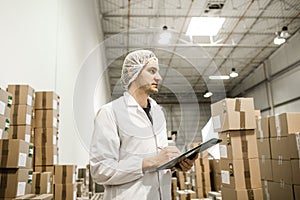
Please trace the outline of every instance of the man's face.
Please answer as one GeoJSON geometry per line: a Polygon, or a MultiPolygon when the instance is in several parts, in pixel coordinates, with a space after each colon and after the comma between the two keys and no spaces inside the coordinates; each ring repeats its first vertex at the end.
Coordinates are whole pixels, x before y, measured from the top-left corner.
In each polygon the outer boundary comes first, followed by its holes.
{"type": "Polygon", "coordinates": [[[139,89],[143,89],[147,94],[157,93],[158,91],[158,83],[161,79],[161,77],[159,73],[159,69],[158,60],[155,58],[151,58],[148,63],[142,70],[141,72],[138,76],[135,81],[139,89]]]}

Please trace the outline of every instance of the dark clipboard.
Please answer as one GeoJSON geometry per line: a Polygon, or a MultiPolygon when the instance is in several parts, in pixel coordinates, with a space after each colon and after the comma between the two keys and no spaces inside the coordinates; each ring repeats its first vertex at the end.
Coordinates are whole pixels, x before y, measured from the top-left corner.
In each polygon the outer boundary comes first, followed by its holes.
{"type": "Polygon", "coordinates": [[[215,145],[221,142],[222,141],[221,139],[213,138],[209,140],[208,141],[201,144],[191,149],[177,157],[162,165],[156,168],[157,171],[160,170],[166,169],[170,169],[174,167],[180,162],[186,158],[191,158],[191,159],[196,156],[197,153],[202,152],[215,145]]]}

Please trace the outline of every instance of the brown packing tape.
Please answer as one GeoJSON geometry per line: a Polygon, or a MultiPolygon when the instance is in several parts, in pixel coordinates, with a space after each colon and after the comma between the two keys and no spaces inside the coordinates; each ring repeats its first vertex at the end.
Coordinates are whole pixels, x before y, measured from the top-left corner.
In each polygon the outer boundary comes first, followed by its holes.
{"type": "Polygon", "coordinates": [[[35,186],[35,192],[36,194],[40,194],[40,187],[41,173],[37,173],[39,174],[36,174],[36,180],[34,188],[35,186]]]}
{"type": "Polygon", "coordinates": [[[248,195],[248,200],[255,200],[254,197],[254,193],[252,189],[248,189],[247,191],[248,195]]]}
{"type": "Polygon", "coordinates": [[[15,97],[14,95],[15,101],[14,103],[17,104],[19,104],[20,100],[20,85],[16,85],[16,88],[14,93],[15,97]]]}
{"type": "Polygon", "coordinates": [[[41,140],[42,139],[41,143],[44,147],[46,145],[44,145],[47,141],[47,134],[46,129],[43,129],[42,134],[41,140]]]}
{"type": "Polygon", "coordinates": [[[241,110],[241,99],[237,98],[234,100],[236,100],[235,103],[235,111],[236,111],[240,112],[241,110]]]}
{"type": "Polygon", "coordinates": [[[43,111],[42,118],[42,127],[46,127],[46,122],[47,110],[43,110],[42,113],[43,111]]]}
{"type": "Polygon", "coordinates": [[[0,193],[0,197],[5,197],[6,188],[7,188],[8,173],[2,173],[2,171],[0,171],[1,175],[0,185],[1,185],[0,193]]]}
{"type": "Polygon", "coordinates": [[[243,129],[246,127],[246,123],[245,125],[246,121],[246,113],[244,112],[240,112],[240,128],[243,129]]]}
{"type": "Polygon", "coordinates": [[[46,150],[46,146],[44,145],[42,145],[42,165],[46,165],[47,164],[46,161],[46,152],[47,154],[46,150]]]}
{"type": "Polygon", "coordinates": [[[18,114],[19,106],[18,105],[14,105],[14,109],[12,117],[13,124],[15,125],[19,122],[17,122],[18,118],[18,114]]]}
{"type": "Polygon", "coordinates": [[[13,132],[12,139],[17,139],[18,135],[17,137],[18,133],[17,135],[18,131],[18,126],[14,125],[13,128],[13,132]]]}
{"type": "Polygon", "coordinates": [[[46,106],[47,101],[46,103],[47,98],[46,93],[47,92],[43,92],[42,95],[42,107],[45,108],[46,106]]]}
{"type": "Polygon", "coordinates": [[[66,199],[67,193],[66,189],[67,190],[66,184],[63,184],[62,195],[62,199],[66,199]]]}
{"type": "Polygon", "coordinates": [[[9,149],[9,140],[2,140],[2,152],[1,152],[2,154],[0,166],[7,166],[8,157],[9,149]]]}
{"type": "Polygon", "coordinates": [[[62,178],[61,176],[62,180],[61,183],[64,184],[66,184],[66,180],[65,177],[67,177],[67,166],[65,165],[64,164],[63,169],[62,178]]]}
{"type": "Polygon", "coordinates": [[[247,131],[241,131],[241,136],[240,136],[242,147],[243,156],[244,170],[244,174],[246,187],[247,189],[251,188],[251,179],[250,168],[249,155],[248,146],[248,142],[246,136],[247,138],[247,131]]]}

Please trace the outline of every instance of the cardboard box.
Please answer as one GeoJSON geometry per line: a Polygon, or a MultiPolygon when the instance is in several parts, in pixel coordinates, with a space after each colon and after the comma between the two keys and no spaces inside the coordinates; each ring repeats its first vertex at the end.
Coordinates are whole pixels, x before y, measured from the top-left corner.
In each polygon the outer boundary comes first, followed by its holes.
{"type": "Polygon", "coordinates": [[[248,189],[235,189],[223,187],[222,190],[222,199],[227,200],[263,200],[263,192],[262,188],[248,189]]]}
{"type": "Polygon", "coordinates": [[[35,147],[35,165],[41,166],[42,165],[56,165],[58,162],[58,150],[57,146],[51,145],[53,146],[49,146],[35,147]]]}
{"type": "Polygon", "coordinates": [[[270,142],[269,138],[259,138],[261,139],[257,139],[258,154],[259,158],[264,159],[271,159],[271,149],[270,142]]]}
{"type": "Polygon", "coordinates": [[[257,124],[257,130],[256,135],[257,133],[257,138],[268,138],[270,137],[269,124],[269,117],[262,117],[264,118],[259,118],[256,120],[257,124]]]}
{"type": "Polygon", "coordinates": [[[288,159],[288,161],[282,160],[272,160],[272,165],[273,177],[273,181],[278,182],[284,182],[284,184],[291,184],[292,182],[292,172],[291,163],[288,159]]]}
{"type": "Polygon", "coordinates": [[[237,98],[233,99],[227,98],[211,105],[212,120],[213,122],[214,131],[219,132],[228,131],[226,130],[255,129],[256,127],[255,116],[253,98],[237,98]]]}
{"type": "Polygon", "coordinates": [[[52,173],[50,172],[33,172],[32,185],[32,193],[37,194],[48,194],[52,192],[52,173]]]}
{"type": "Polygon", "coordinates": [[[59,108],[60,98],[55,92],[51,91],[40,91],[35,93],[35,109],[50,109],[57,110],[58,112],[59,108]]]}
{"type": "Polygon", "coordinates": [[[54,168],[54,183],[57,184],[68,184],[75,183],[76,177],[76,165],[55,165],[54,168]]]}
{"type": "Polygon", "coordinates": [[[300,122],[299,124],[300,118],[300,113],[284,113],[270,117],[270,136],[273,137],[278,137],[287,136],[288,134],[292,134],[298,132],[300,132],[300,122]]]}
{"type": "Polygon", "coordinates": [[[292,186],[288,184],[284,184],[276,182],[268,182],[269,199],[270,198],[272,200],[294,200],[293,195],[293,190],[292,186]]]}
{"type": "Polygon", "coordinates": [[[293,159],[292,161],[291,159],[292,175],[292,184],[295,184],[300,185],[300,159],[293,159]]]}
{"type": "Polygon", "coordinates": [[[258,158],[257,142],[256,137],[254,130],[239,130],[235,131],[230,131],[222,132],[219,136],[222,141],[219,146],[220,148],[220,157],[223,158],[231,160],[232,159],[243,159],[258,158]]]}
{"type": "Polygon", "coordinates": [[[11,118],[11,125],[31,125],[32,121],[33,112],[33,108],[31,106],[25,105],[12,105],[11,115],[10,120],[11,118]]]}
{"type": "Polygon", "coordinates": [[[300,199],[300,185],[293,185],[294,193],[294,199],[296,200],[300,199]]]}
{"type": "Polygon", "coordinates": [[[9,118],[3,117],[5,116],[0,115],[0,139],[8,139],[9,135],[8,131],[9,131],[10,126],[10,122],[9,118]]]}
{"type": "Polygon", "coordinates": [[[33,145],[29,143],[22,140],[16,139],[2,139],[4,140],[0,140],[0,152],[2,152],[0,155],[0,167],[3,168],[32,168],[33,147],[33,145]]]}
{"type": "Polygon", "coordinates": [[[270,138],[271,154],[272,159],[287,160],[289,160],[291,156],[290,149],[286,147],[288,147],[288,141],[287,137],[279,137],[275,138],[270,138]]]}
{"type": "Polygon", "coordinates": [[[238,189],[245,189],[260,188],[261,186],[261,178],[258,158],[254,159],[233,160],[225,159],[221,159],[221,170],[222,186],[224,187],[238,189]]]}
{"type": "Polygon", "coordinates": [[[33,200],[53,200],[53,194],[42,194],[37,196],[33,198],[31,199],[33,200]]]}
{"type": "Polygon", "coordinates": [[[34,143],[36,147],[48,146],[57,145],[58,139],[58,132],[56,128],[35,128],[34,131],[34,143]]]}
{"type": "Polygon", "coordinates": [[[260,160],[260,165],[261,179],[266,180],[273,180],[272,163],[271,159],[261,159],[260,157],[259,162],[260,160]]]}
{"type": "Polygon", "coordinates": [[[27,141],[25,142],[33,143],[33,141],[31,141],[31,137],[32,131],[31,125],[11,125],[9,129],[9,139],[19,139],[27,141]]]}
{"type": "Polygon", "coordinates": [[[0,87],[0,115],[5,116],[3,117],[9,118],[10,116],[12,101],[12,94],[9,93],[4,90],[3,91],[0,87]]]}
{"type": "Polygon", "coordinates": [[[14,198],[21,195],[30,194],[31,190],[32,176],[32,170],[30,169],[0,169],[0,178],[1,182],[0,187],[1,192],[0,193],[0,198],[14,198]]]}
{"type": "Polygon", "coordinates": [[[76,199],[77,194],[76,193],[76,185],[75,183],[73,184],[54,184],[54,199],[59,200],[72,200],[76,199]]]}
{"type": "Polygon", "coordinates": [[[8,85],[7,91],[12,94],[13,98],[12,104],[24,105],[33,106],[34,106],[34,89],[28,85],[8,85]]]}
{"type": "Polygon", "coordinates": [[[290,151],[290,158],[295,159],[299,159],[300,157],[300,137],[299,133],[294,133],[296,134],[290,134],[287,139],[288,141],[288,148],[289,146],[288,150],[290,151]]]}
{"type": "Polygon", "coordinates": [[[59,114],[57,110],[35,110],[35,128],[58,128],[58,127],[59,119],[58,121],[59,114]]]}

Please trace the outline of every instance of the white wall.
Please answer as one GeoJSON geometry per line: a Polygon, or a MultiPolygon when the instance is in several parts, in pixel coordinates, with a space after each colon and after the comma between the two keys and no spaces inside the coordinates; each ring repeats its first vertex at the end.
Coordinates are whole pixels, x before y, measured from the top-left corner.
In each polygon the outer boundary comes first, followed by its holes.
{"type": "MultiPolygon", "coordinates": [[[[73,96],[78,75],[85,61],[89,59],[88,55],[93,54],[92,50],[103,40],[102,31],[99,23],[96,0],[45,0],[41,1],[37,0],[2,0],[0,8],[0,24],[1,28],[0,35],[0,53],[1,57],[0,62],[1,73],[0,80],[0,86],[5,88],[7,84],[18,83],[31,85],[36,90],[54,90],[61,96],[60,115],[59,142],[59,163],[73,163],[79,166],[85,166],[88,162],[88,152],[87,145],[82,143],[81,134],[77,131],[77,127],[74,119],[73,102],[73,96]]],[[[97,99],[97,104],[103,105],[109,97],[109,91],[106,85],[106,77],[105,77],[98,88],[104,95],[96,95],[97,99]]],[[[88,138],[92,134],[93,124],[93,120],[86,121],[86,133],[88,138]]],[[[97,55],[99,69],[103,69],[105,66],[104,55],[97,55]]],[[[94,107],[93,103],[84,106],[93,111],[94,107]]],[[[93,112],[88,119],[93,119],[93,112]]],[[[98,51],[99,54],[104,54],[103,51],[98,51]]],[[[86,77],[88,81],[90,77],[86,77]]]]}
{"type": "Polygon", "coordinates": [[[299,88],[300,82],[300,42],[300,34],[299,32],[291,38],[274,53],[260,66],[247,78],[231,92],[231,96],[240,96],[241,93],[245,96],[254,96],[256,109],[261,109],[265,111],[261,114],[264,116],[278,114],[285,112],[300,112],[300,92],[299,88]],[[251,87],[257,84],[259,84],[255,87],[251,87]]]}

